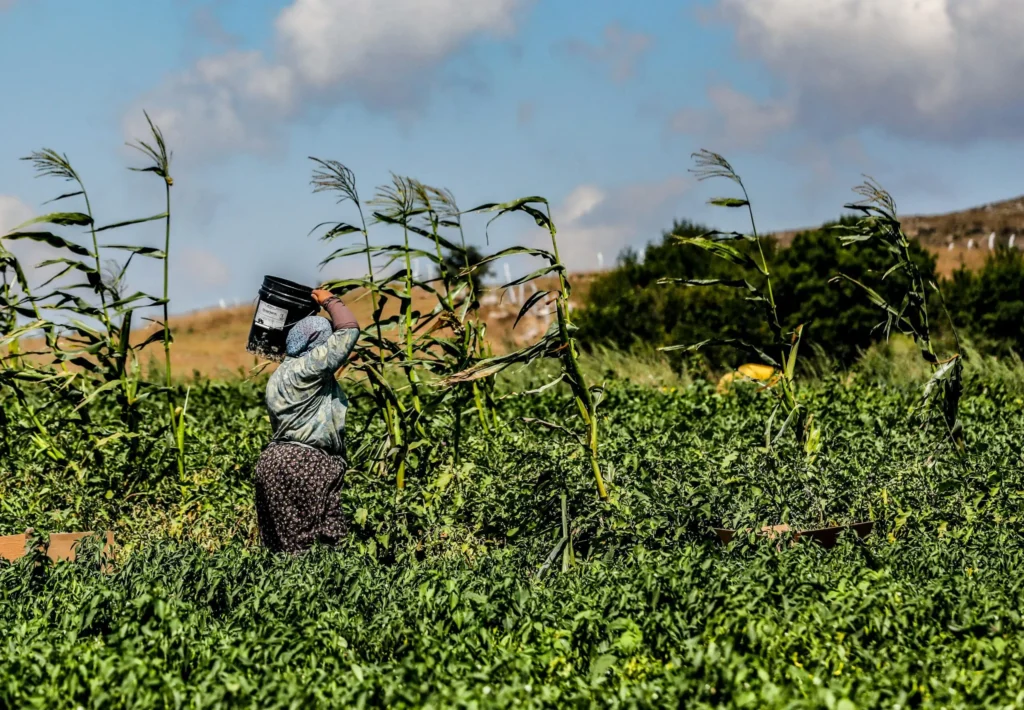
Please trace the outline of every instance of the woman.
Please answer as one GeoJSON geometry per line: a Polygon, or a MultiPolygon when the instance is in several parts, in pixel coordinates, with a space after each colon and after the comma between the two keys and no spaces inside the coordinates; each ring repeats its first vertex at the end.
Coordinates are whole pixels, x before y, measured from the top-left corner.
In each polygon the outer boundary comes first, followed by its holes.
{"type": "Polygon", "coordinates": [[[339,492],[345,468],[344,427],[348,402],[335,377],[335,373],[345,362],[356,344],[360,331],[357,321],[347,306],[329,291],[318,288],[312,292],[313,300],[328,312],[331,320],[315,315],[299,320],[287,335],[285,359],[268,380],[266,401],[273,433],[257,464],[255,485],[258,526],[263,544],[272,551],[301,552],[317,542],[333,546],[345,533],[347,527],[340,508],[339,492]]]}

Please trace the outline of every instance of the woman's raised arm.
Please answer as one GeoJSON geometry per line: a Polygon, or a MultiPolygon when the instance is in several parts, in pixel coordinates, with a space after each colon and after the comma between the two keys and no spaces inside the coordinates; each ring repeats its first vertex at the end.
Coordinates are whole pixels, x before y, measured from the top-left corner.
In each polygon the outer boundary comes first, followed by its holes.
{"type": "Polygon", "coordinates": [[[360,328],[354,314],[342,300],[326,290],[318,289],[313,292],[313,299],[327,311],[334,331],[324,344],[316,347],[300,360],[302,374],[311,378],[332,376],[347,360],[359,338],[360,328]]]}

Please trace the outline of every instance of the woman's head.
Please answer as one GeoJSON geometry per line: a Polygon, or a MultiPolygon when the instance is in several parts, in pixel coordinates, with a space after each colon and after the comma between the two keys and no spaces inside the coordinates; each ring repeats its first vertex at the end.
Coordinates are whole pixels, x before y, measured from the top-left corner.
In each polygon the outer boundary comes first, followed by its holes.
{"type": "Polygon", "coordinates": [[[316,347],[325,343],[332,333],[332,328],[329,320],[320,316],[309,316],[297,322],[289,332],[286,338],[286,352],[289,357],[301,357],[316,347]]]}

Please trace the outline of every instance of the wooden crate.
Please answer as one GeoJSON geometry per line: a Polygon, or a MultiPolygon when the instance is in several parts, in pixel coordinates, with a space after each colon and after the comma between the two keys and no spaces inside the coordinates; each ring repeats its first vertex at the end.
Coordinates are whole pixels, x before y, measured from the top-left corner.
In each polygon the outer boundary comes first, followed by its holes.
{"type": "MultiPolygon", "coordinates": [[[[47,556],[55,562],[62,560],[74,561],[76,554],[76,543],[83,538],[94,533],[86,531],[82,532],[53,533],[49,534],[49,545],[47,549],[47,556]]],[[[23,534],[4,536],[0,537],[0,557],[13,562],[26,554],[30,529],[23,534]]],[[[114,543],[112,530],[104,533],[105,540],[104,551],[108,557],[112,557],[114,543]]]]}

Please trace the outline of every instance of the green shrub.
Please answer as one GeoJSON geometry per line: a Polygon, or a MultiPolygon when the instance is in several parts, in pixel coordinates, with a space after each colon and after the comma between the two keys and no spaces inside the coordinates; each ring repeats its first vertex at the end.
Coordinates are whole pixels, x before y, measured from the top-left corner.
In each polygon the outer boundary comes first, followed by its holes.
{"type": "Polygon", "coordinates": [[[988,256],[981,271],[974,272],[962,267],[956,271],[946,288],[947,302],[956,326],[963,329],[973,337],[980,348],[995,354],[1024,353],[1024,254],[1015,249],[1000,248],[988,256]]]}
{"type": "MultiPolygon", "coordinates": [[[[693,289],[683,285],[657,284],[658,278],[740,278],[739,269],[698,249],[672,242],[672,235],[697,236],[711,230],[705,226],[686,221],[676,222],[658,243],[647,244],[642,260],[633,248],[623,251],[616,268],[599,277],[592,285],[587,305],[580,315],[581,341],[632,347],[640,343],[655,347],[714,338],[742,338],[752,342],[764,342],[768,334],[757,305],[746,301],[744,291],[724,288],[693,289]]],[[[862,350],[885,337],[876,327],[880,321],[878,310],[850,283],[828,283],[840,272],[866,283],[887,298],[898,302],[905,289],[902,273],[883,277],[891,261],[882,244],[865,244],[856,249],[844,249],[829,227],[854,221],[852,217],[845,217],[796,235],[788,248],[779,248],[770,238],[764,241],[780,317],[787,329],[806,322],[803,341],[820,346],[830,357],[845,365],[851,364],[862,350]]],[[[740,365],[744,356],[724,347],[705,353],[706,363],[716,368],[740,365]]],[[[914,242],[910,251],[926,278],[935,278],[935,257],[914,242]]]]}
{"type": "MultiPolygon", "coordinates": [[[[767,329],[756,307],[744,301],[741,294],[732,289],[696,289],[680,284],[657,284],[661,278],[738,278],[741,270],[700,249],[675,242],[672,236],[695,237],[711,230],[706,226],[681,220],[663,234],[660,242],[647,244],[642,258],[630,247],[621,254],[616,268],[597,278],[592,284],[585,309],[579,314],[580,340],[585,343],[605,343],[627,348],[639,346],[652,347],[702,341],[713,337],[745,339],[754,342],[761,342],[768,337],[767,329]]],[[[715,367],[727,366],[739,356],[725,347],[706,350],[704,357],[715,367]]],[[[766,240],[766,257],[771,260],[775,245],[766,240]]],[[[737,247],[748,251],[752,245],[742,244],[737,247]]]]}
{"type": "MultiPolygon", "coordinates": [[[[859,243],[856,248],[843,247],[830,228],[854,223],[858,218],[844,217],[838,221],[827,223],[820,228],[796,234],[789,248],[779,251],[774,269],[778,279],[776,298],[780,312],[791,327],[806,322],[805,339],[822,347],[830,357],[846,365],[852,363],[864,349],[885,337],[876,327],[885,318],[856,286],[848,282],[828,283],[840,272],[870,286],[890,303],[899,303],[906,291],[908,278],[901,270],[884,277],[893,260],[883,243],[876,241],[859,243]]],[[[911,257],[926,279],[936,280],[936,257],[912,240],[910,249],[911,257]]]]}

